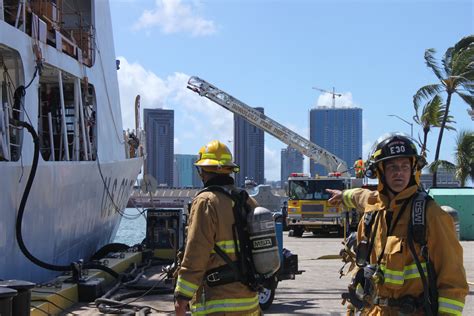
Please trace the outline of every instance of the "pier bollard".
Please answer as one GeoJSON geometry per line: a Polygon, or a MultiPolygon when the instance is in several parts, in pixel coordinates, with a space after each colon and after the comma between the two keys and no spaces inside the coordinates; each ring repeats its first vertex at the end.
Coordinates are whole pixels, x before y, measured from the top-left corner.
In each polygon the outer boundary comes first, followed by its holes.
{"type": "Polygon", "coordinates": [[[13,289],[0,287],[0,315],[5,316],[12,316],[12,301],[13,297],[17,295],[17,291],[13,289]]]}
{"type": "MultiPolygon", "coordinates": [[[[7,288],[15,290],[17,294],[13,299],[11,304],[12,306],[12,315],[17,316],[30,316],[31,293],[31,289],[36,285],[30,282],[19,280],[6,280],[4,281],[0,281],[0,288],[7,288]]],[[[4,316],[3,315],[0,311],[0,315],[4,316]]]]}

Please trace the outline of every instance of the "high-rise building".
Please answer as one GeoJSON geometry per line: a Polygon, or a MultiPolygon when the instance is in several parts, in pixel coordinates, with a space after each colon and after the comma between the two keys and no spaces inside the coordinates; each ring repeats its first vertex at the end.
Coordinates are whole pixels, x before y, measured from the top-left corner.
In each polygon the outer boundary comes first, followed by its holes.
{"type": "Polygon", "coordinates": [[[303,172],[303,155],[297,150],[289,146],[281,150],[281,183],[282,187],[285,187],[285,183],[287,183],[290,173],[296,172],[300,173],[303,172]]]}
{"type": "Polygon", "coordinates": [[[174,111],[165,109],[144,109],[144,127],[146,134],[146,146],[147,154],[144,171],[145,175],[149,174],[155,178],[159,186],[173,187],[174,145],[174,111]]]}
{"type": "MultiPolygon", "coordinates": [[[[246,178],[254,180],[258,184],[264,184],[264,131],[249,123],[246,120],[239,116],[234,114],[234,157],[235,161],[240,167],[240,172],[236,174],[235,178],[237,186],[244,186],[246,178]]],[[[261,107],[253,108],[259,112],[264,113],[264,109],[261,107]]]]}
{"type": "MultiPolygon", "coordinates": [[[[314,143],[322,147],[345,161],[348,168],[351,168],[356,160],[362,156],[362,108],[340,108],[334,107],[320,106],[310,110],[310,140],[314,143]]],[[[327,170],[322,165],[316,164],[311,160],[310,165],[310,169],[311,175],[327,175],[327,173],[335,170],[327,170]]],[[[353,169],[351,174],[355,175],[353,169]]]]}
{"type": "Polygon", "coordinates": [[[196,160],[196,155],[182,154],[175,154],[175,171],[174,175],[175,179],[174,184],[175,187],[202,187],[202,183],[194,165],[194,163],[196,160]]]}

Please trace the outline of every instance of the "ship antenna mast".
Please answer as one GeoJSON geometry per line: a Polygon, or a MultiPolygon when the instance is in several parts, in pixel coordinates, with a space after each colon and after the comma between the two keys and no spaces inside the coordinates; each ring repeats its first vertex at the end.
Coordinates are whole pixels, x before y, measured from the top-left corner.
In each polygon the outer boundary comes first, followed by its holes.
{"type": "Polygon", "coordinates": [[[329,91],[315,87],[312,87],[312,89],[320,91],[324,93],[327,93],[332,95],[332,108],[335,108],[335,97],[341,97],[342,95],[343,94],[337,93],[335,93],[335,88],[333,87],[332,91],[333,92],[329,91]]]}

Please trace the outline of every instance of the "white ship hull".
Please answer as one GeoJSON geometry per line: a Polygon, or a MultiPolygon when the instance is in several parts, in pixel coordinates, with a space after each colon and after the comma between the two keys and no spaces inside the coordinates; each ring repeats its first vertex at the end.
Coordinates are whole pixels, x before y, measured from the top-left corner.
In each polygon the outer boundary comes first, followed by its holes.
{"type": "MultiPolygon", "coordinates": [[[[104,180],[100,175],[97,162],[63,163],[45,163],[39,166],[26,206],[23,218],[22,232],[25,244],[34,256],[47,263],[58,265],[67,265],[80,259],[87,261],[98,248],[112,241],[115,236],[121,217],[116,209],[124,210],[137,175],[141,167],[141,158],[100,164],[104,180]],[[110,195],[114,200],[113,204],[105,187],[104,181],[110,189],[110,195]]],[[[15,235],[16,216],[29,172],[31,168],[16,165],[2,164],[0,170],[2,177],[2,189],[0,193],[1,208],[0,213],[0,278],[30,280],[36,282],[48,280],[57,273],[52,272],[36,266],[26,258],[19,248],[15,235]]]]}
{"type": "Polygon", "coordinates": [[[21,231],[26,248],[35,257],[48,264],[67,265],[82,259],[86,262],[101,247],[113,240],[120,222],[120,213],[126,206],[131,190],[143,162],[142,158],[127,158],[130,152],[123,131],[109,6],[107,1],[100,0],[78,1],[73,0],[51,1],[0,1],[0,64],[2,73],[0,82],[0,279],[18,279],[36,282],[45,282],[58,273],[38,267],[25,257],[18,245],[15,227],[20,204],[31,169],[35,149],[33,139],[26,129],[18,128],[18,121],[28,122],[39,135],[40,151],[38,167],[25,207],[21,231]],[[27,87],[19,103],[15,96],[21,86],[27,87]]]}

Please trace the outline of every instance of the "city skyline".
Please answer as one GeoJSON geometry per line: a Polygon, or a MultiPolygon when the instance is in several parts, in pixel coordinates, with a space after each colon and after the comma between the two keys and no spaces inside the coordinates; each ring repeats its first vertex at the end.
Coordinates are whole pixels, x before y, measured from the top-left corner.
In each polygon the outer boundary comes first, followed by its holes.
{"type": "MultiPolygon", "coordinates": [[[[448,48],[465,36],[473,33],[472,15],[474,3],[466,0],[440,1],[436,0],[377,2],[367,0],[355,1],[251,1],[242,6],[240,2],[214,2],[167,0],[142,1],[122,0],[110,2],[116,55],[120,61],[119,80],[123,127],[127,129],[134,126],[134,101],[137,94],[141,95],[142,108],[165,108],[175,110],[175,153],[196,153],[203,144],[216,138],[228,144],[233,141],[233,115],[227,110],[187,89],[187,80],[195,74],[252,107],[265,107],[265,114],[309,140],[308,113],[312,108],[323,105],[332,106],[332,95],[312,89],[316,87],[342,95],[334,100],[336,107],[360,107],[364,109],[362,155],[366,160],[370,148],[381,135],[391,132],[411,133],[411,125],[391,115],[397,115],[413,125],[413,135],[416,140],[423,135],[422,128],[413,121],[413,96],[420,87],[438,81],[430,68],[425,66],[424,51],[433,47],[439,60],[448,48]]],[[[287,146],[269,135],[264,135],[265,179],[280,180],[280,151],[287,146]]],[[[472,129],[473,122],[467,112],[468,107],[459,97],[453,96],[450,110],[457,130],[472,129]]],[[[444,131],[440,159],[454,161],[454,147],[457,131],[444,131]]],[[[428,161],[433,162],[439,129],[434,128],[428,136],[428,161]]],[[[309,163],[305,157],[305,170],[309,163]]]]}

